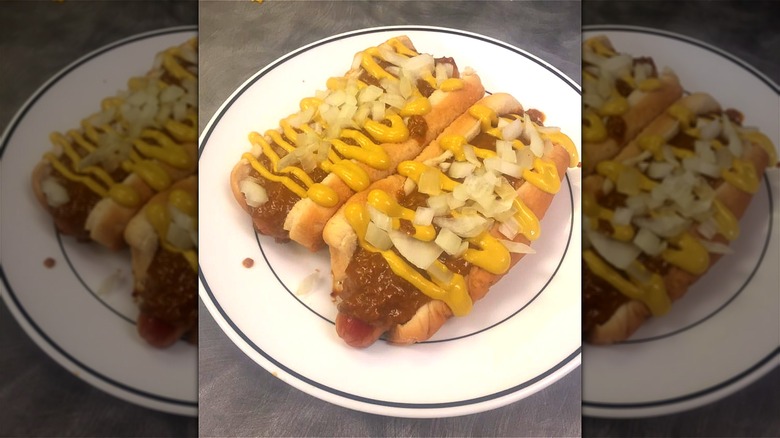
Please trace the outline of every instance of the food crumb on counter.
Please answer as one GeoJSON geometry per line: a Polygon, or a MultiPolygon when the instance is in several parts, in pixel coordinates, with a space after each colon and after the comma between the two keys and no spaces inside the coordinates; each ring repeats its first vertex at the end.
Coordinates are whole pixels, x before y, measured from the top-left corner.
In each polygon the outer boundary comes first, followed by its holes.
{"type": "Polygon", "coordinates": [[[251,258],[247,257],[242,261],[242,265],[246,268],[250,268],[253,267],[254,263],[254,260],[251,258]]]}
{"type": "Polygon", "coordinates": [[[47,257],[44,261],[43,264],[45,267],[50,269],[54,267],[56,265],[56,261],[55,259],[51,257],[47,257]]]}

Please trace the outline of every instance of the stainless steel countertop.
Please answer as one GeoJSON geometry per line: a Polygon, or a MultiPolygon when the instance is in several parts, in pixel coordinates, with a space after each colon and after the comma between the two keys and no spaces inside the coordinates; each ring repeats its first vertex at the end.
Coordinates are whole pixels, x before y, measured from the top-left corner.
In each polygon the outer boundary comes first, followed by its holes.
{"type": "MultiPolygon", "coordinates": [[[[325,37],[356,29],[387,25],[412,24],[448,27],[479,33],[507,42],[537,55],[579,82],[580,37],[579,26],[580,16],[579,3],[435,2],[271,2],[261,3],[202,3],[200,18],[201,81],[200,86],[200,120],[202,129],[222,102],[250,76],[271,62],[297,48],[325,37]]],[[[222,332],[202,305],[200,319],[200,433],[206,436],[247,435],[300,436],[574,436],[580,435],[580,377],[579,368],[549,387],[523,400],[490,412],[444,419],[400,419],[358,412],[324,402],[289,386],[267,372],[241,352],[222,332]]]]}

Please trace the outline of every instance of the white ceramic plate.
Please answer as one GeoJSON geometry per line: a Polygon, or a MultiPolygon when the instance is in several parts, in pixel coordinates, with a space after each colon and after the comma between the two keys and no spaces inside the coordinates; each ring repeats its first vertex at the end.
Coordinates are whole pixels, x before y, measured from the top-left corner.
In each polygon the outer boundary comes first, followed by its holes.
{"type": "Polygon", "coordinates": [[[63,132],[78,126],[82,118],[95,112],[104,98],[126,88],[126,82],[132,76],[145,74],[151,66],[155,55],[166,48],[182,43],[196,34],[194,27],[177,27],[133,36],[101,48],[75,61],[46,82],[23,106],[9,125],[0,144],[0,275],[3,281],[2,295],[11,312],[29,336],[51,357],[77,376],[98,388],[125,400],[151,408],[176,414],[197,415],[197,348],[181,342],[164,351],[150,347],[137,334],[135,323],[137,308],[131,299],[132,281],[129,251],[113,253],[91,244],[79,244],[72,238],[59,235],[55,230],[50,217],[36,201],[30,185],[31,170],[50,147],[48,136],[51,131],[63,132]],[[112,285],[107,279],[118,271],[125,279],[112,285]],[[55,265],[50,268],[44,266],[45,259],[52,259],[55,265]]]}
{"type": "MultiPolygon", "coordinates": [[[[733,245],[736,254],[724,258],[681,299],[666,316],[648,321],[628,342],[608,347],[585,346],[583,373],[583,411],[585,415],[607,417],[639,417],[673,413],[700,406],[726,396],[756,380],[780,363],[780,297],[778,293],[780,257],[778,193],[780,189],[780,169],[774,168],[769,171],[741,223],[742,234],[733,245]]],[[[622,26],[585,27],[584,38],[598,34],[606,34],[617,50],[641,56],[652,56],[659,69],[668,66],[675,69],[685,90],[710,92],[724,107],[738,108],[745,114],[745,124],[759,127],[779,146],[780,101],[778,85],[739,59],[712,46],[680,35],[648,29],[622,26]]]]}
{"type": "Polygon", "coordinates": [[[580,360],[580,294],[579,170],[570,170],[561,190],[543,221],[544,235],[535,245],[540,253],[526,258],[466,317],[449,321],[431,341],[408,347],[394,347],[382,341],[363,351],[350,348],[336,335],[333,323],[337,312],[330,298],[329,259],[326,251],[312,254],[293,244],[282,245],[254,233],[250,219],[235,202],[229,188],[229,172],[248,147],[247,133],[276,127],[280,119],[297,110],[299,100],[323,88],[328,77],[341,75],[350,67],[354,53],[380,43],[394,35],[407,34],[419,50],[439,56],[454,56],[459,66],[471,66],[478,70],[488,91],[507,91],[529,108],[537,108],[548,114],[547,124],[561,126],[574,140],[580,137],[580,87],[547,63],[515,47],[486,37],[454,30],[405,26],[362,30],[327,38],[285,55],[248,79],[223,104],[205,128],[201,137],[200,180],[200,242],[201,298],[220,326],[239,348],[268,371],[297,388],[322,399],[349,408],[385,415],[412,417],[436,417],[460,415],[494,408],[520,399],[543,388],[577,367],[580,360]],[[302,297],[295,294],[301,280],[317,269],[323,274],[315,289],[302,297]],[[241,263],[247,258],[254,260],[254,267],[248,269],[241,263]]]}

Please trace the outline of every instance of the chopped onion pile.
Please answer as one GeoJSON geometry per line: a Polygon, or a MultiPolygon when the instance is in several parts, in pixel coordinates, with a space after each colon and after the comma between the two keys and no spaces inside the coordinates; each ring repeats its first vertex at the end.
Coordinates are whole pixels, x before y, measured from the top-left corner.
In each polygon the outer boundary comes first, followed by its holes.
{"type": "MultiPolygon", "coordinates": [[[[724,169],[729,169],[735,156],[742,154],[742,141],[738,132],[743,128],[733,125],[726,115],[715,118],[700,117],[695,121],[696,137],[693,146],[695,156],[681,153],[668,144],[662,146],[662,159],[658,162],[649,151],[622,162],[626,170],[621,172],[614,186],[618,192],[627,195],[624,207],[615,207],[611,220],[613,226],[632,226],[636,231],[630,243],[619,241],[586,227],[586,245],[592,247],[613,266],[626,270],[629,264],[642,252],[650,256],[659,256],[668,248],[669,242],[693,227],[701,238],[700,242],[712,254],[727,254],[731,252],[730,246],[713,240],[719,232],[714,209],[715,192],[706,177],[719,179],[724,169]],[[643,167],[648,178],[654,181],[654,187],[648,191],[642,188],[641,173],[636,169],[643,167]],[[727,141],[724,148],[714,144],[724,137],[727,141]]],[[[610,179],[605,178],[603,192],[610,193],[612,183],[610,179]]]]}
{"type": "MultiPolygon", "coordinates": [[[[131,78],[129,89],[118,92],[115,99],[110,99],[105,102],[118,101],[104,106],[102,110],[85,119],[85,123],[98,131],[96,149],[84,157],[79,164],[79,170],[95,165],[99,165],[109,172],[114,172],[123,161],[127,160],[133,149],[133,141],[139,138],[145,129],[163,129],[170,120],[181,122],[196,114],[198,103],[198,88],[197,81],[193,79],[184,79],[178,84],[167,84],[162,79],[165,74],[162,61],[164,56],[161,52],[155,59],[154,70],[148,76],[131,78]]],[[[197,52],[188,43],[178,47],[178,57],[195,66],[187,66],[190,72],[197,75],[197,52]]]]}
{"type": "MultiPolygon", "coordinates": [[[[399,54],[390,44],[383,44],[377,47],[380,58],[392,65],[385,69],[397,78],[381,78],[376,84],[359,85],[363,56],[370,56],[365,52],[358,53],[353,59],[352,70],[348,77],[330,79],[338,86],[328,85],[329,89],[316,91],[315,96],[321,102],[315,107],[307,107],[285,119],[292,127],[297,129],[305,125],[311,128],[311,132],[300,134],[294,140],[296,149],[282,157],[278,164],[279,168],[298,165],[308,172],[328,158],[332,140],[339,138],[344,129],[362,129],[368,121],[381,122],[392,116],[410,114],[404,112],[414,101],[416,107],[422,97],[417,88],[417,80],[434,80],[439,84],[453,77],[453,67],[448,64],[435,65],[435,60],[430,54],[421,54],[411,57],[399,54]]],[[[433,106],[446,96],[446,92],[436,89],[427,101],[433,106]]],[[[261,151],[253,147],[252,153],[257,157],[261,151]]],[[[443,161],[450,157],[446,156],[439,158],[443,161]]]]}

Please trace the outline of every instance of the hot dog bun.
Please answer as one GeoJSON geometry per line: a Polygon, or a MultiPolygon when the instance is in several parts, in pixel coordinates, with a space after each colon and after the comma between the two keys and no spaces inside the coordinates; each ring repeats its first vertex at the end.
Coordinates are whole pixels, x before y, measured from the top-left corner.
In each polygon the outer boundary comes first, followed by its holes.
{"type": "MultiPolygon", "coordinates": [[[[326,222],[358,188],[363,189],[372,182],[392,174],[399,162],[413,158],[453,120],[474,102],[484,95],[484,89],[478,76],[470,70],[459,71],[453,62],[445,59],[435,65],[451,65],[450,80],[459,81],[459,86],[447,92],[442,82],[428,99],[420,95],[419,80],[412,90],[403,93],[412,93],[406,100],[408,105],[417,96],[419,105],[424,99],[431,108],[426,111],[420,111],[419,120],[412,122],[411,118],[404,116],[409,134],[398,140],[382,141],[383,136],[369,135],[364,140],[373,141],[386,156],[379,163],[357,157],[350,160],[350,174],[362,174],[365,178],[341,177],[331,168],[322,180],[314,183],[326,188],[337,201],[326,203],[309,196],[311,184],[298,182],[301,193],[293,193],[289,186],[268,182],[267,178],[259,174],[257,168],[261,155],[268,156],[259,145],[264,141],[280,154],[281,160],[302,150],[299,144],[293,153],[281,149],[270,134],[279,133],[292,144],[297,140],[287,138],[302,130],[296,128],[292,131],[281,128],[264,134],[253,133],[253,154],[258,163],[252,163],[246,154],[233,168],[230,178],[231,190],[240,207],[252,216],[254,226],[259,232],[273,237],[279,241],[292,240],[315,252],[323,246],[322,232],[326,222]],[[249,201],[247,191],[257,191],[259,187],[272,199],[268,202],[249,201]],[[420,125],[420,119],[425,127],[424,133],[415,131],[414,124],[420,125]],[[285,201],[277,201],[281,196],[285,201]]],[[[356,54],[356,61],[344,77],[327,81],[332,93],[351,92],[363,100],[360,90],[370,85],[355,85],[357,80],[365,84],[375,80],[378,85],[380,80],[370,79],[369,68],[361,59],[381,59],[380,52],[394,51],[392,62],[398,62],[397,57],[404,53],[411,57],[420,58],[409,38],[401,35],[379,46],[356,54]]],[[[322,115],[323,107],[319,105],[315,112],[307,116],[304,125],[311,127],[328,125],[322,115]]],[[[317,135],[315,141],[330,143],[335,139],[344,140],[344,131],[329,135],[325,126],[323,133],[317,135]]],[[[354,117],[348,126],[362,127],[371,120],[364,115],[354,117]]],[[[305,170],[306,175],[324,171],[321,156],[318,161],[305,170]]],[[[392,88],[383,79],[381,85],[384,94],[393,96],[392,88]]],[[[304,110],[283,120],[296,124],[304,110]]],[[[399,112],[388,104],[382,109],[389,114],[399,112]]],[[[332,158],[336,147],[326,145],[332,158]]],[[[283,171],[273,171],[274,177],[286,175],[283,171]]],[[[393,68],[383,64],[382,72],[393,68]]],[[[299,171],[307,166],[300,164],[299,171]]],[[[374,104],[362,102],[364,106],[374,104]]],[[[294,160],[291,165],[298,166],[294,160]]]]}
{"type": "MultiPolygon", "coordinates": [[[[326,225],[324,237],[330,249],[333,284],[333,292],[338,303],[347,285],[352,282],[350,264],[355,263],[356,251],[361,250],[362,240],[352,223],[351,215],[356,206],[371,205],[377,190],[386,193],[398,201],[404,196],[407,177],[402,174],[414,167],[404,163],[398,168],[401,173],[376,182],[368,189],[353,196],[326,225]]],[[[413,315],[406,321],[390,324],[361,322],[355,317],[341,311],[336,321],[336,331],[350,346],[363,347],[370,345],[385,332],[388,341],[395,344],[409,344],[429,339],[455,313],[445,299],[430,299],[414,311],[413,315]]],[[[415,163],[435,163],[445,156],[449,146],[443,144],[461,136],[467,141],[473,141],[483,130],[479,116],[488,113],[487,109],[498,116],[523,113],[523,108],[512,96],[502,93],[497,93],[482,99],[468,112],[459,117],[415,159],[415,163]]],[[[482,267],[476,263],[470,264],[462,275],[468,302],[475,302],[484,297],[492,285],[499,281],[525,254],[507,251],[507,264],[504,268],[482,267]]],[[[538,219],[542,219],[557,190],[545,190],[527,181],[521,181],[514,190],[517,197],[538,219]]],[[[550,141],[541,158],[551,163],[555,170],[555,181],[559,184],[568,166],[576,164],[569,151],[556,141],[550,141]]],[[[521,232],[510,239],[499,231],[500,226],[497,222],[483,232],[497,239],[510,240],[528,245],[532,241],[521,232]]]]}

